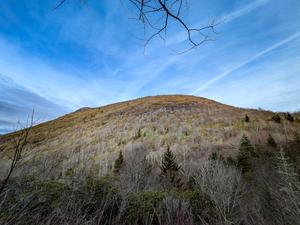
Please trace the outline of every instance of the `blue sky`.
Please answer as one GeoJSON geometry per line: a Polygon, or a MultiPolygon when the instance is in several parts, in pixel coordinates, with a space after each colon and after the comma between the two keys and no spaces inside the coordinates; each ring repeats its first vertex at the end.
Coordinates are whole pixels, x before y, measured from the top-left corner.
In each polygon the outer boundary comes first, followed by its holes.
{"type": "Polygon", "coordinates": [[[128,1],[90,0],[86,6],[71,0],[55,11],[51,10],[56,3],[55,0],[2,0],[0,7],[0,134],[14,130],[18,121],[24,122],[34,107],[37,121],[45,121],[86,106],[93,107],[149,95],[168,94],[191,94],[208,98],[239,107],[260,108],[277,111],[300,111],[300,0],[189,0],[188,8],[183,12],[183,17],[190,27],[200,27],[207,24],[209,20],[224,21],[217,28],[216,41],[207,43],[185,54],[175,54],[187,47],[184,30],[172,22],[164,43],[161,39],[156,39],[151,42],[144,53],[142,35],[142,27],[133,20],[127,19],[135,15],[128,1]]]}

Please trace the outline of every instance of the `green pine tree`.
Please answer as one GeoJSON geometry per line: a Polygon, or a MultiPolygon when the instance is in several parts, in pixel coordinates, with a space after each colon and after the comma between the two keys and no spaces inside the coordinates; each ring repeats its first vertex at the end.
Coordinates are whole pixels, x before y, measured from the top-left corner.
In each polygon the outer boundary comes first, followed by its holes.
{"type": "Polygon", "coordinates": [[[288,121],[293,122],[294,120],[293,116],[289,113],[287,113],[286,112],[285,117],[288,121]]]}
{"type": "Polygon", "coordinates": [[[170,187],[180,187],[183,185],[180,177],[179,173],[178,173],[181,168],[177,163],[176,160],[176,158],[170,150],[170,147],[168,146],[166,151],[163,156],[162,160],[162,164],[161,168],[162,174],[166,179],[167,177],[168,184],[166,184],[170,187]]]}
{"type": "Polygon", "coordinates": [[[118,173],[120,170],[124,162],[124,158],[121,150],[119,153],[119,154],[118,158],[115,160],[114,167],[114,173],[118,173]]]}
{"type": "Polygon", "coordinates": [[[251,171],[251,158],[256,156],[254,147],[251,144],[247,136],[243,135],[241,139],[241,141],[239,149],[239,154],[237,160],[237,166],[241,169],[244,174],[251,171]]]}
{"type": "Polygon", "coordinates": [[[169,172],[176,172],[180,170],[180,166],[176,163],[176,158],[170,150],[170,147],[168,146],[166,151],[163,156],[162,161],[162,168],[161,166],[162,172],[163,174],[167,174],[169,172]]]}
{"type": "Polygon", "coordinates": [[[249,122],[250,120],[249,116],[246,114],[244,120],[245,122],[249,122]]]}
{"type": "Polygon", "coordinates": [[[277,144],[272,136],[269,134],[267,141],[267,144],[272,147],[277,147],[277,144]]]}
{"type": "Polygon", "coordinates": [[[281,118],[277,113],[272,116],[272,120],[276,122],[277,123],[281,123],[281,118]]]}

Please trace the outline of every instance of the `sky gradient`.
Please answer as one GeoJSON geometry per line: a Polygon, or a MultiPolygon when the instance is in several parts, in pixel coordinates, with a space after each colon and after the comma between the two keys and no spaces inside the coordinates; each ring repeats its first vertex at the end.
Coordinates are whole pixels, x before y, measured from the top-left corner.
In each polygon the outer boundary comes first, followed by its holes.
{"type": "Polygon", "coordinates": [[[260,108],[276,111],[300,111],[300,0],[190,0],[188,8],[183,11],[183,17],[190,27],[200,27],[206,25],[210,19],[223,22],[217,26],[215,40],[184,54],[175,54],[188,46],[184,30],[173,22],[167,33],[165,42],[160,39],[153,40],[147,47],[144,54],[143,28],[130,18],[135,14],[128,1],[90,0],[86,6],[74,1],[69,1],[57,10],[53,11],[56,1],[52,0],[2,0],[0,7],[0,134],[15,130],[18,121],[24,122],[34,108],[35,118],[40,122],[52,119],[83,107],[95,107],[111,103],[150,95],[167,94],[190,94],[204,97],[235,106],[250,108],[260,108]]]}

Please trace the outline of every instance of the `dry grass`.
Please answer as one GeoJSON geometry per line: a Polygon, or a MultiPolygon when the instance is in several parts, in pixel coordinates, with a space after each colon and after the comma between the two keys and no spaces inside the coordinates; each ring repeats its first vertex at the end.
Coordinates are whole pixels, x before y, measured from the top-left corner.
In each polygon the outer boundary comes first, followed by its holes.
{"type": "MultiPolygon", "coordinates": [[[[263,111],[237,108],[219,103],[208,99],[191,96],[174,95],[172,96],[165,96],[147,97],[125,102],[118,103],[98,108],[84,108],[55,120],[34,126],[28,138],[27,153],[23,160],[23,164],[20,168],[19,173],[29,173],[34,171],[42,176],[47,167],[45,163],[51,162],[53,168],[51,176],[64,177],[67,171],[73,170],[78,175],[91,172],[97,175],[105,174],[111,171],[115,159],[119,151],[125,149],[130,145],[136,143],[143,143],[147,156],[153,163],[160,159],[162,153],[168,144],[181,162],[193,158],[206,158],[213,152],[217,151],[226,157],[236,154],[241,135],[246,134],[253,144],[265,144],[269,133],[274,137],[277,143],[284,143],[295,138],[295,134],[300,134],[300,126],[299,119],[293,122],[289,122],[282,117],[282,123],[277,123],[271,120],[273,113],[268,111],[263,111]],[[246,123],[243,119],[247,113],[250,118],[250,122],[246,123]]],[[[6,154],[0,155],[0,162],[1,168],[6,168],[7,156],[12,148],[12,139],[20,134],[18,132],[0,136],[0,146],[5,147],[6,154]]]]}

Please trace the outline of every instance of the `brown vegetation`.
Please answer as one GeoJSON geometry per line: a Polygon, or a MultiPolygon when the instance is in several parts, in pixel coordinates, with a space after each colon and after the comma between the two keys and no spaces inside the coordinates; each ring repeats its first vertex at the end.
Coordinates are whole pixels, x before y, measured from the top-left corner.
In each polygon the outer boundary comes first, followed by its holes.
{"type": "Polygon", "coordinates": [[[158,96],[144,98],[93,109],[85,108],[55,120],[27,129],[0,137],[2,183],[6,182],[0,195],[0,224],[70,224],[74,225],[79,224],[194,225],[256,225],[298,225],[300,220],[300,189],[299,174],[300,168],[299,119],[297,114],[287,114],[235,108],[206,99],[189,96],[158,96]],[[5,176],[10,169],[9,156],[19,152],[13,140],[22,140],[22,162],[13,168],[13,173],[6,181],[5,176]],[[274,120],[274,116],[280,119],[280,123],[274,120]],[[26,132],[26,139],[22,138],[26,132]]]}
{"type": "MultiPolygon", "coordinates": [[[[98,176],[109,173],[113,170],[113,165],[120,151],[142,142],[145,149],[146,158],[153,163],[159,162],[164,151],[169,146],[184,167],[186,161],[195,158],[207,158],[213,152],[217,152],[225,157],[237,155],[240,139],[243,134],[247,135],[253,145],[264,145],[271,134],[278,145],[292,141],[300,134],[300,125],[297,115],[293,115],[294,121],[286,120],[284,114],[281,115],[281,124],[272,120],[274,113],[267,111],[252,110],[237,108],[206,99],[192,96],[175,95],[173,96],[164,96],[148,97],[130,101],[118,103],[98,108],[85,108],[52,121],[33,127],[27,141],[27,148],[30,153],[25,155],[22,165],[17,173],[34,173],[41,177],[50,172],[53,177],[64,177],[67,171],[71,170],[77,175],[91,173],[98,176]],[[249,122],[244,121],[245,115],[249,116],[249,122]]],[[[0,136],[0,146],[7,152],[13,151],[14,147],[12,140],[19,136],[20,132],[0,136]]],[[[1,172],[5,170],[7,162],[6,154],[2,154],[0,158],[1,172]]]]}

